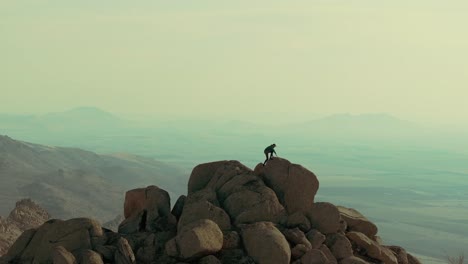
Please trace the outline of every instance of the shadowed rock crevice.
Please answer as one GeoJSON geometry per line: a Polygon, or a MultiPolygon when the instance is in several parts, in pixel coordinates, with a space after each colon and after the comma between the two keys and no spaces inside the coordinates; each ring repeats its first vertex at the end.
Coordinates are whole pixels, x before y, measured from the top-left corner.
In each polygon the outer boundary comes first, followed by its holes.
{"type": "Polygon", "coordinates": [[[166,263],[170,264],[183,263],[210,264],[220,263],[235,264],[322,264],[365,264],[374,263],[397,264],[416,264],[420,262],[400,247],[383,245],[377,234],[377,227],[355,209],[338,206],[325,202],[313,202],[319,183],[315,174],[301,166],[277,157],[264,165],[259,163],[253,171],[237,161],[220,161],[198,165],[192,171],[188,186],[188,195],[179,197],[171,211],[168,193],[155,185],[128,191],[125,196],[124,211],[125,218],[120,225],[117,233],[101,228],[95,221],[88,219],[78,219],[50,221],[31,231],[24,232],[2,260],[10,261],[50,263],[56,259],[91,259],[107,263],[166,263]]]}

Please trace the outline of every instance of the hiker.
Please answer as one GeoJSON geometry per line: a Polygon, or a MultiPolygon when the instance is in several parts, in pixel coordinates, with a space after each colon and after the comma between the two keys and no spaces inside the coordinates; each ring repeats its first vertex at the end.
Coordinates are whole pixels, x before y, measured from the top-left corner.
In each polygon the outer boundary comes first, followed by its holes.
{"type": "Polygon", "coordinates": [[[266,157],[266,159],[264,163],[262,164],[265,165],[268,160],[273,158],[273,152],[277,157],[277,154],[274,149],[276,146],[276,144],[273,144],[271,145],[266,148],[265,147],[264,153],[266,157]],[[270,157],[267,155],[270,154],[270,157]]]}

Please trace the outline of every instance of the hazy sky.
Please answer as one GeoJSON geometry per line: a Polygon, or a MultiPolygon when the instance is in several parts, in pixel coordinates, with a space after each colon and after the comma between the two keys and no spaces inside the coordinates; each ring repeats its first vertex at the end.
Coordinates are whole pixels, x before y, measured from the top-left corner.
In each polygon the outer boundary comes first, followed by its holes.
{"type": "Polygon", "coordinates": [[[161,1],[149,0],[129,1],[107,0],[0,0],[0,112],[20,112],[39,113],[64,110],[78,106],[96,106],[112,112],[202,116],[214,113],[231,117],[245,118],[256,113],[267,113],[307,117],[315,114],[385,112],[407,119],[437,122],[468,121],[468,2],[460,0],[338,0],[276,1],[272,0],[226,1],[161,1]]]}

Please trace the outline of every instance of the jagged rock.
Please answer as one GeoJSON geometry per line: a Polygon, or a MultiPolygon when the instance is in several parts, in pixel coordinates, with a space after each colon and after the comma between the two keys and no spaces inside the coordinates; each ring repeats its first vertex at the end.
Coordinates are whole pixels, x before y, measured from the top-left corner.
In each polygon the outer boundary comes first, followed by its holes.
{"type": "Polygon", "coordinates": [[[10,213],[7,219],[10,222],[14,222],[19,229],[23,231],[28,229],[35,228],[41,225],[51,217],[48,212],[30,199],[24,199],[17,202],[14,209],[10,213]]]}
{"type": "Polygon", "coordinates": [[[306,212],[306,216],[309,218],[312,227],[318,230],[324,234],[330,234],[338,232],[340,228],[340,218],[341,220],[340,214],[337,208],[333,204],[325,202],[321,202],[317,203],[314,203],[312,207],[306,212]]]}
{"type": "Polygon", "coordinates": [[[51,262],[51,256],[53,248],[57,246],[62,246],[70,252],[81,249],[91,249],[91,237],[103,236],[103,232],[101,227],[97,221],[85,218],[76,218],[65,221],[59,220],[49,220],[37,229],[31,240],[20,256],[14,256],[23,262],[30,262],[33,260],[39,263],[44,263],[51,262]]]}
{"type": "Polygon", "coordinates": [[[0,217],[0,256],[6,254],[8,250],[23,232],[29,229],[36,228],[41,225],[50,218],[50,216],[47,211],[29,199],[24,199],[17,202],[14,209],[12,210],[7,218],[0,217]]]}
{"type": "Polygon", "coordinates": [[[121,237],[118,241],[116,247],[117,245],[117,248],[114,257],[114,262],[117,264],[135,264],[136,260],[133,252],[131,247],[126,239],[121,237]]]}
{"type": "Polygon", "coordinates": [[[342,218],[346,221],[347,225],[348,231],[355,231],[359,232],[364,233],[367,237],[372,238],[377,234],[378,230],[376,225],[369,221],[369,220],[356,210],[352,208],[348,208],[341,206],[337,206],[338,209],[342,218]]]}
{"type": "Polygon", "coordinates": [[[231,230],[231,224],[229,215],[222,209],[218,207],[207,201],[199,201],[201,202],[185,204],[183,212],[178,223],[178,230],[182,229],[186,225],[199,220],[204,219],[210,219],[218,225],[221,230],[231,230]]]}
{"type": "Polygon", "coordinates": [[[266,184],[275,191],[280,201],[285,207],[289,214],[291,214],[297,211],[306,211],[310,209],[314,201],[314,197],[317,192],[319,185],[317,178],[314,174],[298,164],[292,164],[287,160],[279,158],[268,161],[265,167],[264,178],[266,184]]]}
{"type": "Polygon", "coordinates": [[[104,263],[100,255],[94,251],[90,250],[81,250],[83,251],[79,252],[79,258],[78,256],[79,262],[79,263],[94,264],[104,264],[104,263]]]}
{"type": "Polygon", "coordinates": [[[177,200],[172,210],[171,209],[171,214],[175,216],[178,221],[179,219],[182,214],[185,203],[187,197],[185,195],[181,195],[177,200]]]}
{"type": "Polygon", "coordinates": [[[202,219],[184,226],[178,233],[174,240],[170,240],[166,246],[166,251],[170,257],[177,254],[181,259],[190,260],[216,253],[222,249],[223,241],[223,233],[215,222],[207,219],[202,219]]]}
{"type": "Polygon", "coordinates": [[[223,249],[231,249],[238,248],[240,245],[240,237],[237,231],[226,231],[224,232],[223,233],[223,249]]]}
{"type": "Polygon", "coordinates": [[[372,258],[377,259],[387,264],[397,264],[398,262],[396,258],[393,254],[391,250],[381,246],[377,243],[369,238],[365,234],[358,232],[353,231],[347,233],[347,237],[360,248],[363,248],[368,256],[372,258]]]}
{"type": "Polygon", "coordinates": [[[210,256],[206,256],[202,258],[198,261],[198,264],[221,264],[221,261],[219,259],[212,255],[208,255],[210,256]]]}
{"type": "Polygon", "coordinates": [[[124,216],[126,220],[119,226],[119,232],[125,233],[136,232],[133,230],[142,231],[158,231],[170,228],[176,224],[176,219],[170,212],[170,198],[168,192],[153,185],[145,188],[140,188],[132,190],[126,192],[124,207],[124,216]]]}
{"type": "Polygon", "coordinates": [[[241,226],[241,233],[244,245],[248,255],[254,259],[256,263],[262,264],[279,263],[277,264],[288,263],[291,257],[291,251],[288,242],[282,233],[270,222],[257,222],[259,223],[250,224],[241,226]]]}
{"type": "Polygon", "coordinates": [[[313,229],[306,234],[306,238],[308,239],[312,246],[312,248],[316,249],[320,248],[323,243],[324,243],[326,239],[325,235],[324,235],[317,230],[315,229],[313,229]]]}
{"type": "Polygon", "coordinates": [[[285,224],[287,227],[292,228],[297,227],[303,231],[306,232],[310,230],[311,229],[311,225],[309,219],[301,212],[297,212],[290,215],[289,215],[285,224]]]}
{"type": "Polygon", "coordinates": [[[340,261],[340,264],[369,264],[369,263],[362,259],[355,256],[351,256],[351,257],[346,258],[340,261]]]}
{"type": "Polygon", "coordinates": [[[317,249],[311,249],[305,254],[301,257],[300,262],[302,264],[322,264],[329,263],[329,261],[325,254],[321,251],[317,249]]]}
{"type": "Polygon", "coordinates": [[[73,254],[68,251],[62,246],[56,246],[52,251],[52,260],[53,264],[76,264],[77,262],[73,254]]]}
{"type": "Polygon", "coordinates": [[[327,235],[325,243],[329,248],[333,255],[337,260],[339,260],[352,256],[353,254],[352,246],[350,242],[347,238],[347,237],[341,234],[329,234],[331,235],[327,235]]]}

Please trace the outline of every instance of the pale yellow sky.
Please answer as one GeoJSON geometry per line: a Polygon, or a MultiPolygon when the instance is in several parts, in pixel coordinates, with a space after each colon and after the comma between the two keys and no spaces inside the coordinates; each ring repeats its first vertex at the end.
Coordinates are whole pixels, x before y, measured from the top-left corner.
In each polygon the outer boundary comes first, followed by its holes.
{"type": "Polygon", "coordinates": [[[0,112],[18,112],[39,113],[64,110],[83,105],[100,107],[112,112],[184,116],[201,116],[222,115],[243,119],[263,113],[308,117],[314,114],[387,112],[405,119],[440,123],[468,121],[468,15],[467,1],[402,0],[382,1],[376,0],[278,1],[270,0],[248,1],[117,1],[25,0],[21,1],[0,1],[0,112]]]}

